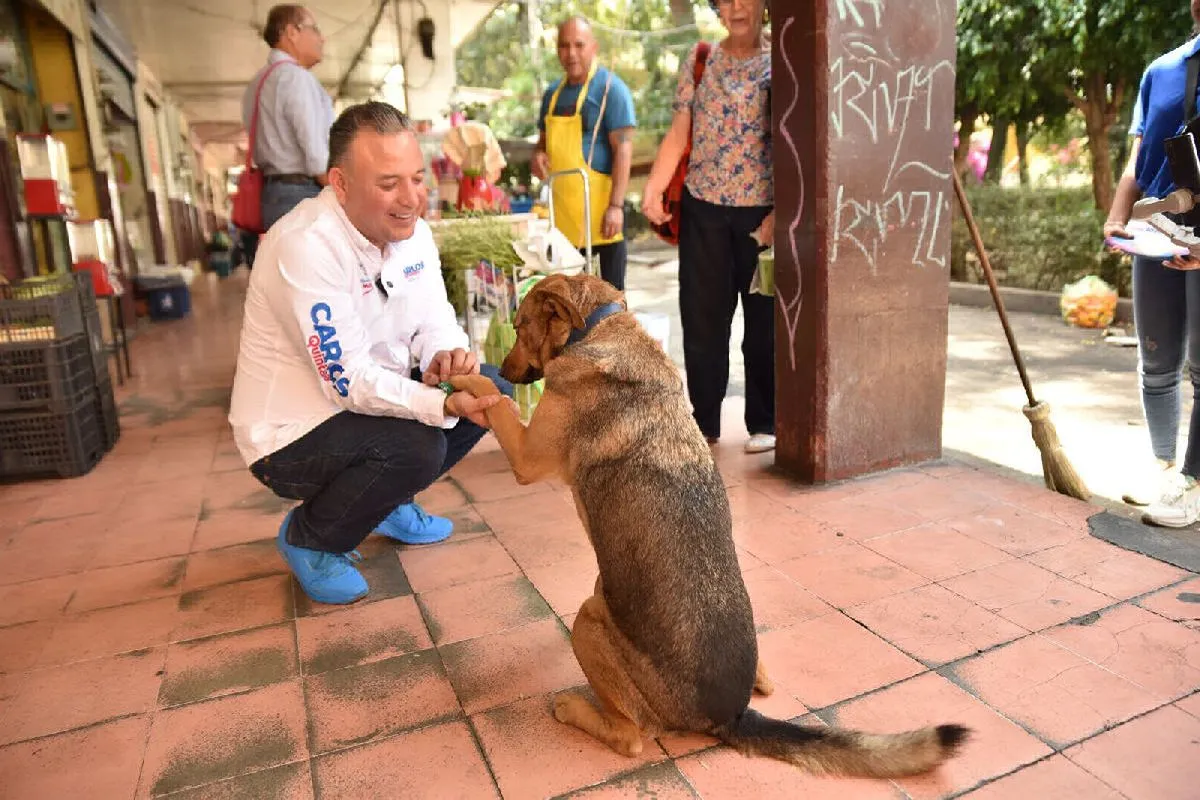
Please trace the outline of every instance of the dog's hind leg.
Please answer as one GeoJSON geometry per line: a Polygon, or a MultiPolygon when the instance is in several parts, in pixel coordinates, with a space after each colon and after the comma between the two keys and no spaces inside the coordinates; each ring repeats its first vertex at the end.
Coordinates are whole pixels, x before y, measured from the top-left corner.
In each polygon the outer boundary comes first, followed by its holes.
{"type": "Polygon", "coordinates": [[[555,698],[555,716],[561,722],[577,727],[623,755],[638,756],[643,748],[641,723],[649,716],[645,702],[627,674],[611,638],[602,599],[597,595],[585,601],[574,623],[572,634],[572,646],[578,661],[600,703],[600,709],[580,694],[565,692],[555,698]]]}
{"type": "Polygon", "coordinates": [[[768,696],[772,694],[774,690],[773,683],[765,672],[765,668],[760,657],[757,663],[755,678],[753,687],[753,691],[763,696],[768,696]]]}

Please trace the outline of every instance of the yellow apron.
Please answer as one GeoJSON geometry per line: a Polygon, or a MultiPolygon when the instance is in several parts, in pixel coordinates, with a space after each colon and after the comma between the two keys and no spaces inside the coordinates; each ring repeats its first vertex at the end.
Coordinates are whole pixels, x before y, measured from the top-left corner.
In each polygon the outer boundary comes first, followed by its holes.
{"type": "MultiPolygon", "coordinates": [[[[562,89],[566,82],[565,76],[551,99],[548,112],[544,120],[546,148],[551,172],[582,168],[586,170],[590,192],[592,244],[597,245],[620,241],[623,237],[622,232],[606,240],[601,234],[603,219],[612,195],[612,177],[591,169],[591,158],[595,144],[595,135],[589,147],[587,161],[583,156],[583,122],[581,112],[598,65],[594,61],[586,81],[580,89],[574,115],[557,117],[554,113],[562,89]]],[[[576,247],[583,248],[586,244],[586,229],[584,225],[584,192],[581,174],[576,173],[556,178],[553,187],[555,225],[576,247]]],[[[597,131],[602,126],[603,102],[600,117],[597,121],[597,131]]]]}

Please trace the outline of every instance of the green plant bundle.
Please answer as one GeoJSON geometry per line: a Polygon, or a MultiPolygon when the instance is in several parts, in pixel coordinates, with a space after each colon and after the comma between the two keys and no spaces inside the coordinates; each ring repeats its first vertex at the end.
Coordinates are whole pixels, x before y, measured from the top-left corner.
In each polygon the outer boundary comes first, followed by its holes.
{"type": "Polygon", "coordinates": [[[465,215],[451,224],[443,225],[434,229],[434,237],[438,245],[444,280],[448,296],[457,313],[464,314],[466,306],[466,276],[464,271],[474,268],[481,260],[487,260],[497,267],[508,271],[524,263],[513,247],[514,233],[512,222],[485,215],[465,215]]]}

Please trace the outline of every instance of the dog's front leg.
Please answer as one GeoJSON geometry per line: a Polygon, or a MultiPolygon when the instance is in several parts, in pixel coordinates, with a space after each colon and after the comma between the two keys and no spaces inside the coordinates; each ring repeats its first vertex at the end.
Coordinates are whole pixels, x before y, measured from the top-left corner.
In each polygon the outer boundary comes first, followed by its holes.
{"type": "MultiPolygon", "coordinates": [[[[523,485],[547,479],[562,474],[560,438],[563,429],[562,404],[552,392],[544,392],[528,426],[523,424],[515,403],[501,403],[485,411],[488,422],[509,462],[517,482],[523,485]]],[[[484,376],[454,376],[450,381],[456,388],[471,392],[477,396],[498,393],[493,383],[484,376]]]]}

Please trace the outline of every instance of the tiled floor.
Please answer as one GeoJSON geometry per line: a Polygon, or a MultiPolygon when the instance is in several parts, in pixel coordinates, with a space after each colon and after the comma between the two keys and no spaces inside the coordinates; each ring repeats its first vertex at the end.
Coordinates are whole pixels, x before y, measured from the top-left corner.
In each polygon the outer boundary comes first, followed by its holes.
{"type": "Polygon", "coordinates": [[[1195,798],[1200,774],[1200,583],[1196,576],[1090,538],[1085,523],[1093,507],[959,464],[936,464],[818,490],[791,485],[767,470],[771,457],[740,454],[736,403],[729,403],[730,436],[717,452],[735,516],[735,535],[758,622],[762,655],[778,691],[760,707],[775,716],[886,731],[945,721],[968,723],[977,732],[963,754],[932,777],[896,782],[812,778],[784,764],[742,757],[701,736],[665,736],[632,760],[617,755],[551,717],[552,695],[585,682],[569,646],[568,627],[594,580],[595,562],[567,494],[554,485],[519,487],[491,439],[421,498],[429,510],[455,517],[459,533],[443,546],[405,549],[373,536],[363,547],[372,594],[354,607],[333,609],[308,602],[285,574],[271,542],[285,506],[252,481],[235,453],[224,418],[235,354],[243,275],[219,287],[198,286],[191,320],[155,326],[135,342],[136,378],[121,391],[123,435],[115,451],[84,479],[0,486],[0,798],[123,798],[170,794],[180,798],[555,797],[928,798],[966,793],[976,798],[1195,798]]]}

